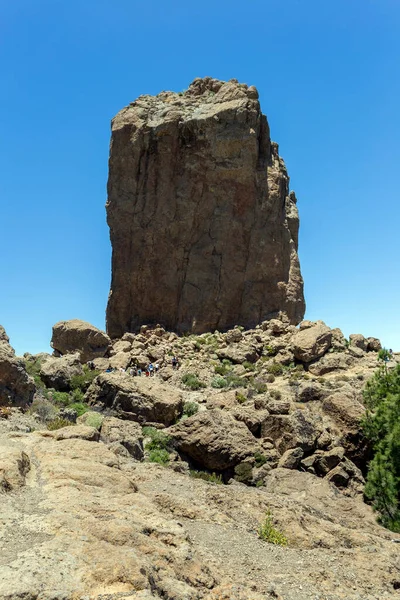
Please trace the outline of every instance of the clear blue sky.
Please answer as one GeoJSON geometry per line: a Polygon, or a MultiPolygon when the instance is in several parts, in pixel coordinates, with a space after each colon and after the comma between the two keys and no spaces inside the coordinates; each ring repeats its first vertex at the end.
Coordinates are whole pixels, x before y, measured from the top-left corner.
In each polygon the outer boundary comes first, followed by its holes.
{"type": "Polygon", "coordinates": [[[301,220],[299,248],[309,320],[323,319],[330,327],[341,327],[346,335],[357,332],[380,337],[386,346],[400,351],[399,194],[396,175],[400,161],[400,4],[398,0],[209,0],[194,3],[187,0],[0,0],[0,49],[2,92],[0,96],[0,125],[1,271],[0,320],[18,353],[48,350],[52,324],[62,319],[81,318],[103,328],[110,278],[110,243],[105,218],[106,186],[110,120],[117,111],[141,94],[185,89],[195,77],[208,75],[225,80],[235,78],[258,87],[263,110],[268,116],[273,140],[278,142],[297,195],[301,220]]]}

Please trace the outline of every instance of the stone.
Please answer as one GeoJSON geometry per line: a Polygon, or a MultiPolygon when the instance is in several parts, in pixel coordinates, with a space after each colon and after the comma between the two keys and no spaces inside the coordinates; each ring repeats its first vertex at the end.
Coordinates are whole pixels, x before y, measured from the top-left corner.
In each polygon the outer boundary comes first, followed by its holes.
{"type": "Polygon", "coordinates": [[[321,357],[329,350],[332,340],[332,334],[330,329],[322,321],[318,321],[311,326],[304,328],[304,327],[293,336],[292,340],[293,352],[296,359],[304,363],[308,363],[321,357]]]}
{"type": "Polygon", "coordinates": [[[369,351],[380,352],[378,351],[382,349],[381,341],[377,338],[372,337],[368,337],[367,340],[367,350],[369,351]]]}
{"type": "Polygon", "coordinates": [[[137,423],[130,421],[126,421],[112,417],[106,417],[103,421],[101,428],[101,441],[110,444],[117,442],[123,446],[134,459],[138,460],[142,460],[144,455],[143,446],[143,436],[141,427],[137,423]]]}
{"type": "Polygon", "coordinates": [[[51,345],[57,354],[74,354],[79,351],[82,363],[104,357],[107,353],[111,346],[111,341],[107,334],[94,326],[84,321],[76,319],[65,321],[60,321],[53,326],[51,345]]]}
{"type": "Polygon", "coordinates": [[[338,424],[344,427],[358,428],[361,420],[365,413],[365,409],[363,405],[355,399],[353,394],[339,391],[332,394],[324,399],[322,406],[324,412],[334,419],[338,424]]]}
{"type": "Polygon", "coordinates": [[[305,403],[312,401],[317,401],[321,400],[325,393],[321,385],[317,383],[313,382],[301,384],[297,390],[296,396],[296,400],[300,402],[305,403]]]}
{"type": "Polygon", "coordinates": [[[18,447],[8,445],[6,446],[0,446],[0,494],[3,492],[10,492],[25,485],[26,476],[30,469],[31,468],[29,456],[18,447]]]}
{"type": "MultiPolygon", "coordinates": [[[[342,353],[337,352],[330,354],[326,354],[321,358],[315,362],[309,365],[308,370],[312,375],[318,376],[322,376],[329,373],[339,370],[346,370],[350,368],[355,362],[351,355],[342,353]]],[[[361,352],[362,356],[364,354],[361,352]]]]}
{"type": "Polygon", "coordinates": [[[364,351],[366,351],[368,346],[368,342],[366,338],[361,334],[350,334],[349,338],[350,346],[350,347],[353,346],[360,349],[364,351]]]}
{"type": "Polygon", "coordinates": [[[69,391],[71,388],[71,379],[75,376],[83,375],[83,369],[80,360],[80,356],[77,352],[76,354],[70,354],[60,357],[49,356],[41,365],[40,370],[40,376],[47,387],[53,388],[58,391],[69,391]]]}
{"type": "Polygon", "coordinates": [[[168,426],[175,422],[182,414],[183,404],[181,394],[174,388],[166,383],[161,383],[154,378],[142,377],[133,377],[126,373],[102,373],[92,383],[85,395],[85,401],[92,406],[96,406],[101,409],[112,409],[116,416],[143,423],[148,422],[157,422],[168,426]]]}
{"type": "Polygon", "coordinates": [[[242,332],[238,328],[234,328],[234,329],[227,331],[225,335],[225,339],[228,344],[238,342],[242,340],[243,336],[242,332]]]}
{"type": "Polygon", "coordinates": [[[256,362],[259,357],[256,349],[252,346],[237,343],[239,344],[232,345],[225,348],[221,348],[216,350],[216,354],[221,360],[225,359],[229,360],[235,364],[240,364],[246,361],[252,363],[256,362]]]}
{"type": "Polygon", "coordinates": [[[336,350],[337,351],[345,351],[347,347],[348,344],[344,335],[342,331],[338,328],[334,328],[331,330],[332,334],[332,348],[336,350]]]}
{"type": "Polygon", "coordinates": [[[53,432],[52,436],[56,441],[66,440],[77,439],[95,442],[99,441],[99,433],[96,428],[83,425],[73,425],[64,427],[53,432]]]}
{"type": "Polygon", "coordinates": [[[179,452],[189,457],[202,467],[211,470],[222,471],[229,468],[233,468],[261,448],[244,423],[236,421],[232,416],[220,410],[216,409],[199,413],[171,427],[168,433],[172,437],[179,452]]]}
{"type": "Polygon", "coordinates": [[[333,469],[326,475],[326,479],[338,487],[343,487],[347,486],[350,478],[347,472],[343,468],[342,466],[338,465],[333,469]]]}
{"type": "Polygon", "coordinates": [[[331,449],[331,450],[317,454],[317,457],[315,463],[315,469],[319,475],[325,475],[339,464],[342,460],[344,456],[345,451],[343,447],[335,447],[331,449]]]}
{"type": "Polygon", "coordinates": [[[118,113],[113,120],[110,150],[107,213],[112,249],[112,280],[107,312],[107,331],[113,339],[138,329],[143,323],[160,323],[172,330],[199,333],[216,330],[225,331],[237,325],[251,327],[282,312],[296,325],[304,316],[303,283],[297,254],[299,221],[295,195],[289,194],[288,175],[277,145],[271,142],[268,124],[253,90],[248,96],[243,85],[233,81],[220,83],[217,92],[212,78],[204,78],[199,85],[196,79],[181,96],[172,92],[163,92],[157,96],[142,96],[118,113]]]}
{"type": "Polygon", "coordinates": [[[285,415],[289,414],[290,410],[290,402],[285,400],[269,400],[267,405],[267,409],[269,413],[274,415],[277,414],[285,415]]]}
{"type": "Polygon", "coordinates": [[[279,468],[293,469],[297,469],[303,456],[304,456],[304,452],[302,448],[294,448],[286,451],[279,460],[278,465],[279,468]]]}
{"type": "Polygon", "coordinates": [[[32,402],[35,391],[35,385],[33,379],[27,374],[24,361],[16,356],[14,350],[9,344],[7,335],[3,327],[1,327],[0,334],[0,406],[7,406],[9,405],[23,407],[27,406],[32,402]]]}
{"type": "Polygon", "coordinates": [[[298,447],[302,448],[305,452],[309,452],[315,448],[316,442],[322,431],[320,419],[310,413],[305,413],[305,411],[297,410],[289,415],[269,415],[263,422],[261,428],[261,437],[267,437],[272,439],[277,449],[283,454],[286,450],[298,447]]]}

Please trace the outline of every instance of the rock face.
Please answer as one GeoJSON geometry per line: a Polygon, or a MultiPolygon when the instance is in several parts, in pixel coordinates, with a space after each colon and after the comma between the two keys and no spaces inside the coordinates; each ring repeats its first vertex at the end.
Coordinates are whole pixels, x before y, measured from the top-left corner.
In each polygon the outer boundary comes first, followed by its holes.
{"type": "Polygon", "coordinates": [[[104,357],[110,346],[111,341],[107,334],[89,323],[76,319],[65,321],[60,321],[53,326],[53,332],[51,341],[51,345],[57,354],[72,354],[80,352],[81,362],[85,362],[104,357]]]}
{"type": "Polygon", "coordinates": [[[4,405],[25,406],[31,402],[35,391],[35,386],[32,378],[27,373],[23,361],[15,356],[14,349],[10,346],[8,337],[3,327],[0,325],[0,406],[4,405]]]}
{"type": "Polygon", "coordinates": [[[276,144],[270,141],[268,121],[261,112],[256,89],[233,80],[226,82],[206,78],[194,80],[185,93],[163,92],[156,97],[142,96],[125,108],[113,119],[109,166],[107,215],[113,252],[111,289],[107,311],[107,331],[112,338],[120,337],[143,323],[162,323],[171,330],[199,332],[228,329],[237,324],[250,327],[281,312],[286,313],[291,323],[299,323],[304,313],[303,283],[297,253],[299,221],[295,195],[289,192],[287,171],[276,144]]]}
{"type": "Polygon", "coordinates": [[[40,375],[47,387],[51,387],[59,391],[69,391],[71,387],[71,379],[75,376],[82,375],[83,371],[79,354],[71,354],[58,358],[50,356],[43,362],[40,372],[40,375]]]}

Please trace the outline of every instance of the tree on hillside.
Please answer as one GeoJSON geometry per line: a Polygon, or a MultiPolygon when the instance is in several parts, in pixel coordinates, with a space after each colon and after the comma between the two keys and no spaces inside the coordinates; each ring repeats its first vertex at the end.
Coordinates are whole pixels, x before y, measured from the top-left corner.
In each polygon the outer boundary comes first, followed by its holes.
{"type": "Polygon", "coordinates": [[[366,417],[363,422],[363,430],[372,447],[373,457],[369,464],[365,494],[372,502],[373,507],[380,513],[380,521],[385,527],[400,533],[400,364],[389,370],[386,365],[386,358],[383,352],[379,358],[381,362],[381,366],[368,383],[364,392],[364,398],[367,409],[366,417]]]}

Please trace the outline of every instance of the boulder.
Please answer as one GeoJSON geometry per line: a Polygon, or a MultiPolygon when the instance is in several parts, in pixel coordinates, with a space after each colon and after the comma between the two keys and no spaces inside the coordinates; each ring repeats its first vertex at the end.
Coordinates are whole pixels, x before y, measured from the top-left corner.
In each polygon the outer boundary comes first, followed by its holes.
{"type": "Polygon", "coordinates": [[[231,468],[240,463],[260,449],[259,445],[244,423],[236,421],[232,416],[222,411],[216,409],[199,413],[169,428],[169,434],[173,439],[178,451],[189,457],[202,467],[211,470],[221,471],[231,468]]]}
{"type": "Polygon", "coordinates": [[[29,405],[32,401],[35,391],[35,387],[33,379],[27,374],[23,360],[16,357],[13,349],[8,342],[8,337],[3,327],[0,331],[0,406],[5,405],[10,405],[22,407],[29,405]]]}
{"type": "Polygon", "coordinates": [[[360,349],[364,351],[366,351],[368,346],[368,340],[361,334],[350,334],[349,338],[350,346],[353,346],[360,349]]]}
{"type": "Polygon", "coordinates": [[[70,426],[63,427],[53,432],[52,436],[56,441],[76,439],[98,442],[100,435],[98,430],[93,427],[82,425],[72,425],[70,426]]]}
{"type": "Polygon", "coordinates": [[[81,363],[104,357],[107,353],[111,346],[111,341],[108,335],[94,326],[84,321],[76,319],[65,321],[60,321],[53,326],[51,345],[55,352],[62,355],[80,353],[81,363]]]}
{"type": "Polygon", "coordinates": [[[336,352],[338,353],[326,354],[321,358],[315,362],[309,365],[308,370],[311,374],[317,376],[321,376],[334,371],[341,370],[346,370],[350,368],[354,363],[353,357],[348,354],[340,353],[336,352]]]}
{"type": "Polygon", "coordinates": [[[382,349],[382,346],[380,340],[377,338],[372,337],[368,337],[367,340],[367,350],[377,352],[382,349]]]}
{"type": "Polygon", "coordinates": [[[322,399],[325,393],[322,387],[319,383],[313,382],[308,382],[300,385],[297,389],[296,396],[296,400],[300,402],[304,403],[312,401],[318,401],[322,399]]]}
{"type": "Polygon", "coordinates": [[[322,432],[322,427],[321,420],[317,417],[304,411],[297,410],[289,415],[271,415],[266,418],[262,424],[261,429],[261,436],[264,438],[272,438],[277,449],[283,454],[286,450],[299,447],[308,452],[312,451],[315,447],[318,438],[322,432]]]}
{"type": "Polygon", "coordinates": [[[332,332],[322,321],[318,321],[311,326],[304,327],[293,336],[292,340],[293,352],[296,359],[304,363],[308,363],[321,357],[329,350],[332,340],[332,332]]]}
{"type": "Polygon", "coordinates": [[[31,467],[29,456],[19,448],[12,446],[0,446],[0,492],[11,492],[25,485],[25,478],[31,467]]]}
{"type": "Polygon", "coordinates": [[[294,448],[286,451],[279,460],[278,465],[279,468],[297,469],[304,454],[303,448],[294,448]]]}
{"type": "Polygon", "coordinates": [[[363,405],[355,399],[351,392],[341,391],[332,394],[324,399],[322,406],[324,412],[330,416],[338,425],[354,428],[359,428],[360,421],[365,413],[365,409],[363,405]]]}
{"type": "Polygon", "coordinates": [[[304,315],[303,285],[297,252],[299,222],[295,194],[289,193],[287,172],[276,145],[270,141],[268,122],[260,109],[259,101],[246,85],[233,81],[216,83],[211,77],[195,80],[182,95],[164,91],[157,96],[143,96],[119,112],[112,122],[112,137],[110,149],[107,213],[113,255],[111,289],[107,310],[107,330],[112,339],[139,328],[141,324],[162,322],[168,329],[198,333],[216,330],[225,331],[237,325],[250,327],[283,311],[296,325],[304,315]]]}
{"type": "Polygon", "coordinates": [[[253,346],[237,343],[239,344],[232,345],[225,348],[221,348],[216,350],[216,354],[220,360],[227,359],[236,364],[240,364],[246,361],[253,363],[256,362],[259,357],[256,350],[253,346]]]}
{"type": "Polygon", "coordinates": [[[83,370],[79,354],[69,354],[61,357],[49,356],[41,365],[40,372],[40,376],[47,387],[53,388],[59,391],[69,391],[71,388],[71,379],[75,376],[83,375],[83,370]]]}
{"type": "Polygon", "coordinates": [[[120,443],[125,448],[126,448],[130,455],[137,460],[142,460],[144,454],[143,449],[143,436],[141,427],[137,423],[130,421],[126,421],[112,417],[106,417],[103,421],[101,429],[101,441],[110,444],[120,443]]]}
{"type": "Polygon", "coordinates": [[[126,373],[102,373],[95,379],[85,395],[85,400],[91,405],[104,409],[110,409],[118,416],[128,420],[137,421],[142,423],[149,422],[161,423],[168,426],[175,422],[182,413],[183,403],[180,393],[174,388],[166,383],[162,383],[154,378],[142,377],[133,377],[126,373]]]}
{"type": "Polygon", "coordinates": [[[331,330],[332,334],[332,348],[337,351],[345,351],[347,347],[348,344],[346,339],[344,335],[340,329],[339,328],[335,328],[331,330]]]}

